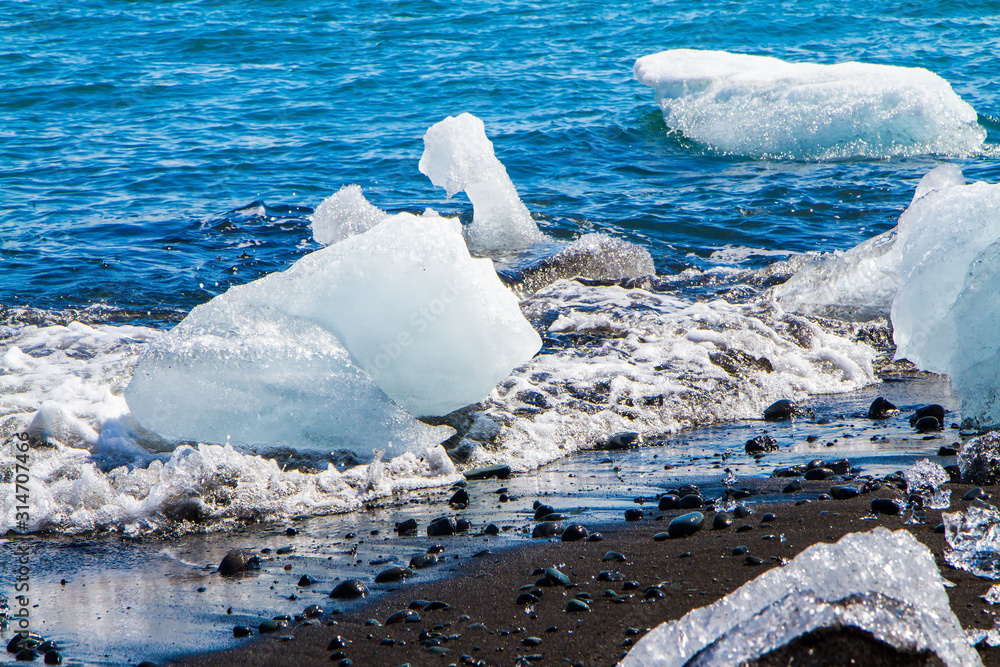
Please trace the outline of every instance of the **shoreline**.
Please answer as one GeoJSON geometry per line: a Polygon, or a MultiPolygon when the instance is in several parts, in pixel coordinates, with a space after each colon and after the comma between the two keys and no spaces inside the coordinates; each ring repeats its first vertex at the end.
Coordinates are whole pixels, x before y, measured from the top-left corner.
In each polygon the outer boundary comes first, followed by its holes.
{"type": "MultiPolygon", "coordinates": [[[[235,648],[180,659],[169,664],[192,666],[294,664],[384,665],[515,664],[523,657],[530,664],[614,665],[634,642],[663,621],[678,619],[692,609],[706,606],[767,570],[818,542],[834,542],[849,532],[866,532],[878,526],[908,530],[932,551],[942,576],[956,585],[947,589],[953,610],[965,630],[993,628],[991,606],[980,598],[993,583],[946,565],[943,558],[944,535],[933,532],[942,511],[927,510],[927,524],[905,525],[901,516],[869,515],[872,498],[901,497],[901,492],[887,488],[848,500],[814,500],[799,504],[794,500],[750,505],[754,513],[723,530],[710,529],[711,514],[706,514],[706,528],[689,537],[654,542],[653,535],[665,530],[667,521],[683,511],[652,512],[640,521],[597,524],[590,527],[604,535],[600,542],[537,541],[451,562],[454,572],[446,578],[422,583],[416,579],[344,613],[329,615],[336,604],[324,605],[324,615],[311,623],[298,623],[269,635],[257,635],[235,648]],[[541,600],[530,607],[514,604],[521,588],[538,580],[532,570],[555,566],[571,578],[571,588],[545,587],[541,600]],[[408,608],[414,601],[445,602],[448,608],[430,611],[418,610],[419,622],[384,625],[390,615],[408,608]],[[566,602],[581,592],[591,595],[590,612],[566,613],[566,602]],[[732,555],[736,546],[747,546],[748,554],[764,561],[758,565],[746,565],[745,555],[732,555]],[[665,596],[644,602],[644,589],[659,584],[665,596]],[[428,642],[440,644],[433,653],[421,644],[421,632],[439,633],[428,642]],[[599,581],[604,571],[620,572],[620,581],[599,581]],[[610,551],[625,555],[626,562],[602,561],[610,551]],[[768,512],[777,515],[773,521],[760,521],[768,512]],[[740,525],[752,526],[745,532],[736,532],[740,525]]],[[[971,486],[948,484],[953,498],[951,512],[966,508],[969,502],[959,500],[971,486]]],[[[1000,664],[1000,648],[980,647],[984,664],[1000,664]]],[[[426,538],[427,545],[442,543],[447,557],[448,538],[426,538]]]]}

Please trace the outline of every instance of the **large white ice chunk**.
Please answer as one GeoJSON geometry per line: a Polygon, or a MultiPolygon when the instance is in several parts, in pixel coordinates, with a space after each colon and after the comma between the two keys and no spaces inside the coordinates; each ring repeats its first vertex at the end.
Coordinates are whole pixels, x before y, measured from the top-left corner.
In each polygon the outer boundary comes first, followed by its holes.
{"type": "Polygon", "coordinates": [[[995,508],[970,506],[965,512],[942,513],[947,544],[944,555],[946,562],[953,567],[970,572],[976,576],[992,579],[1000,579],[1000,513],[995,508]]]}
{"type": "MultiPolygon", "coordinates": [[[[785,310],[853,320],[866,320],[881,316],[888,316],[894,299],[899,289],[903,240],[911,233],[911,228],[921,229],[920,221],[911,225],[914,217],[904,213],[896,228],[872,238],[845,252],[819,258],[805,265],[787,281],[773,290],[773,297],[785,310]]],[[[928,172],[918,184],[912,202],[916,201],[931,193],[966,183],[961,171],[956,165],[944,164],[928,172]]]]}
{"type": "Polygon", "coordinates": [[[362,233],[378,224],[388,217],[387,213],[371,204],[363,195],[359,185],[345,185],[337,192],[324,200],[310,217],[315,242],[325,245],[330,245],[355,234],[362,233]]]}
{"type": "Polygon", "coordinates": [[[956,95],[947,81],[925,69],[848,62],[834,65],[786,62],[775,58],[705,50],[676,49],[638,58],[633,69],[636,80],[652,88],[669,129],[722,153],[766,157],[835,159],[854,156],[875,157],[922,154],[962,155],[977,151],[987,135],[977,121],[976,111],[956,95]]]}
{"type": "Polygon", "coordinates": [[[473,204],[475,217],[465,232],[472,250],[492,254],[519,250],[544,239],[519,196],[503,165],[495,155],[492,142],[487,138],[483,122],[472,114],[464,113],[456,117],[449,116],[427,130],[424,137],[425,148],[419,163],[419,170],[431,179],[433,184],[446,190],[448,197],[464,190],[473,204]]]}
{"type": "Polygon", "coordinates": [[[950,667],[982,665],[977,652],[968,645],[966,636],[953,613],[932,553],[905,530],[891,532],[882,527],[867,533],[852,533],[835,544],[816,544],[802,552],[786,566],[770,570],[712,605],[691,611],[681,619],[661,624],[637,643],[620,664],[626,667],[698,665],[702,667],[728,667],[758,658],[808,632],[823,627],[852,626],[871,633],[876,638],[902,650],[931,651],[950,667]]]}
{"type": "Polygon", "coordinates": [[[289,269],[236,288],[199,307],[144,355],[125,394],[135,416],[147,427],[172,437],[224,441],[229,434],[238,442],[371,450],[390,442],[409,449],[450,435],[418,424],[395,404],[415,415],[440,415],[484,399],[499,380],[538,351],[542,341],[521,314],[515,297],[500,283],[490,260],[470,258],[458,221],[402,213],[388,218],[370,230],[303,257],[289,269]]]}

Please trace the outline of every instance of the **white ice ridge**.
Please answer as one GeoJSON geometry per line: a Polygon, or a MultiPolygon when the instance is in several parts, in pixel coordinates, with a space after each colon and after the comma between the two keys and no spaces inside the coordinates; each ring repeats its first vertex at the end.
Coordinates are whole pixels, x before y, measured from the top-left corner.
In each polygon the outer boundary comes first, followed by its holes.
{"type": "Polygon", "coordinates": [[[445,189],[448,197],[464,190],[473,204],[474,210],[473,222],[465,231],[469,244],[473,251],[491,254],[500,254],[521,249],[545,239],[521,200],[505,168],[495,155],[492,142],[487,138],[483,122],[472,114],[464,113],[456,117],[449,116],[427,130],[424,137],[425,148],[419,163],[419,170],[429,177],[433,184],[445,189]]]}
{"type": "Polygon", "coordinates": [[[330,245],[355,234],[362,233],[380,223],[388,217],[387,213],[371,204],[364,196],[359,185],[345,185],[337,192],[324,200],[316,209],[310,218],[314,239],[322,245],[330,245]]]}
{"type": "MultiPolygon", "coordinates": [[[[847,251],[828,254],[806,264],[786,282],[774,288],[772,294],[776,302],[784,309],[797,312],[853,320],[868,320],[878,317],[888,317],[894,299],[899,289],[903,242],[920,222],[914,223],[914,217],[905,211],[895,228],[872,238],[847,251]]],[[[930,193],[966,183],[961,171],[956,165],[944,164],[928,172],[918,184],[910,207],[930,193]]]]}
{"type": "Polygon", "coordinates": [[[490,260],[470,257],[457,220],[403,213],[391,216],[373,228],[303,257],[287,270],[235,288],[197,308],[143,355],[125,395],[134,415],[146,427],[170,438],[233,443],[368,452],[394,445],[393,453],[433,445],[448,437],[451,430],[424,426],[410,416],[442,415],[487,397],[496,383],[540,349],[541,339],[522,315],[515,298],[500,282],[490,260]]]}
{"type": "Polygon", "coordinates": [[[620,663],[624,667],[662,666],[728,667],[756,659],[817,628],[850,626],[858,628],[901,650],[931,651],[950,667],[982,665],[978,653],[971,647],[952,609],[932,553],[905,530],[892,532],[880,527],[868,533],[850,533],[835,544],[816,544],[801,553],[785,566],[771,569],[710,606],[693,610],[679,620],[663,623],[640,640],[620,663]]]}
{"type": "Polygon", "coordinates": [[[676,49],[638,58],[633,69],[635,79],[653,89],[668,129],[725,154],[802,159],[832,159],[854,157],[882,157],[923,154],[964,155],[979,151],[987,131],[978,124],[976,111],[953,91],[948,82],[926,69],[849,62],[832,65],[787,62],[775,58],[706,50],[676,49]]]}

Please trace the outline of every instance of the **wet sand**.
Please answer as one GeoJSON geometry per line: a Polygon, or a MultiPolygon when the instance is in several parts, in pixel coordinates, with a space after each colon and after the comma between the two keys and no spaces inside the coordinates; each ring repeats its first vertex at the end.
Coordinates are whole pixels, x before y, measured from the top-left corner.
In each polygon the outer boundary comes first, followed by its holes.
{"type": "MultiPolygon", "coordinates": [[[[901,516],[870,515],[870,501],[876,497],[902,497],[902,492],[887,488],[849,500],[814,500],[796,506],[795,501],[751,505],[754,514],[722,530],[710,530],[712,513],[707,511],[705,528],[691,537],[654,541],[652,536],[666,530],[667,521],[683,511],[661,512],[647,508],[643,520],[587,526],[604,536],[600,542],[534,541],[527,545],[455,560],[448,551],[448,538],[426,538],[427,545],[444,545],[442,568],[453,570],[448,578],[422,583],[420,575],[365,604],[338,614],[338,601],[328,600],[323,615],[310,623],[297,622],[273,634],[255,635],[237,648],[178,661],[184,665],[288,665],[323,664],[384,665],[517,664],[521,656],[532,664],[614,665],[632,644],[657,625],[711,603],[816,542],[833,542],[849,532],[867,531],[881,525],[892,530],[905,529],[930,548],[945,579],[956,585],[947,589],[955,613],[965,630],[992,628],[995,613],[981,597],[993,583],[947,566],[943,559],[944,535],[932,531],[940,521],[940,511],[927,511],[926,524],[905,525],[901,516]],[[572,580],[571,588],[547,587],[540,601],[530,607],[514,603],[522,587],[537,582],[536,568],[557,567],[572,580]],[[449,606],[439,611],[418,610],[419,622],[383,625],[391,614],[408,608],[415,601],[441,601],[449,606]],[[566,613],[567,602],[582,592],[591,595],[590,612],[566,613]],[[745,555],[732,555],[736,546],[747,546],[748,554],[764,560],[760,565],[746,565],[745,555]],[[421,633],[438,633],[436,653],[421,644],[421,633]],[[659,584],[666,596],[644,602],[645,588],[659,584]],[[621,573],[620,581],[599,581],[604,570],[621,573]],[[626,562],[602,561],[612,551],[625,555],[626,562]],[[761,523],[768,512],[777,515],[773,521],[761,523]],[[753,529],[737,533],[741,524],[753,529]]],[[[970,486],[948,485],[953,490],[951,512],[969,505],[961,499],[970,486]]],[[[985,665],[1000,665],[1000,649],[979,647],[985,665]]],[[[806,491],[820,489],[825,483],[808,481],[806,491]]]]}

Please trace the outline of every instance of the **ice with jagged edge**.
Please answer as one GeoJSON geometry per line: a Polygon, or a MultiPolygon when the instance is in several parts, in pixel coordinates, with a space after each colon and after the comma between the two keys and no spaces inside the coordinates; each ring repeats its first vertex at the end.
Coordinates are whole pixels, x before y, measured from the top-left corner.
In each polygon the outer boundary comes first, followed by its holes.
{"type": "Polygon", "coordinates": [[[484,123],[472,114],[464,113],[457,116],[449,116],[428,129],[424,137],[424,151],[419,162],[419,168],[436,186],[444,188],[448,197],[464,190],[474,207],[473,222],[464,230],[470,247],[475,253],[500,254],[525,248],[545,239],[518,194],[504,166],[496,157],[492,143],[486,135],[484,123]]]}
{"type": "Polygon", "coordinates": [[[640,57],[633,66],[634,79],[652,88],[668,129],[725,154],[798,159],[879,158],[924,154],[965,155],[979,151],[986,137],[974,109],[954,92],[947,81],[926,69],[849,62],[831,65],[786,62],[777,58],[708,50],[676,49],[640,57]]]}
{"type": "Polygon", "coordinates": [[[672,666],[728,667],[758,658],[808,632],[823,627],[849,626],[858,628],[901,650],[931,651],[950,667],[982,665],[977,652],[971,647],[952,609],[932,553],[905,530],[893,532],[881,527],[870,532],[848,534],[835,544],[816,543],[783,567],[771,569],[712,605],[691,611],[679,620],[666,622],[645,635],[621,661],[622,667],[638,667],[647,665],[672,666]]]}
{"type": "MultiPolygon", "coordinates": [[[[773,298],[784,308],[802,313],[856,320],[868,320],[889,315],[893,300],[899,290],[903,244],[911,230],[911,217],[904,212],[895,228],[870,239],[845,252],[832,253],[806,264],[787,281],[773,289],[773,298]]],[[[928,172],[917,185],[911,205],[930,193],[966,183],[961,170],[955,165],[943,164],[928,172]]]]}
{"type": "Polygon", "coordinates": [[[197,308],[145,353],[125,394],[133,414],[144,426],[170,438],[245,444],[367,451],[394,446],[394,452],[425,447],[445,440],[451,431],[419,424],[412,416],[442,415],[485,398],[497,383],[537,351],[542,341],[521,314],[515,297],[501,284],[489,260],[470,257],[457,220],[400,213],[366,231],[303,257],[287,270],[235,288],[197,308]]]}
{"type": "Polygon", "coordinates": [[[367,231],[387,218],[388,214],[370,203],[364,196],[359,185],[344,185],[340,190],[327,198],[319,205],[310,217],[314,240],[323,245],[331,245],[352,235],[367,231]]]}
{"type": "Polygon", "coordinates": [[[953,567],[967,571],[977,576],[992,579],[1000,579],[1000,511],[992,507],[973,506],[968,507],[964,512],[942,513],[942,519],[944,523],[947,546],[944,552],[945,561],[953,567]]]}
{"type": "Polygon", "coordinates": [[[919,494],[924,498],[924,507],[933,510],[947,509],[950,505],[951,491],[941,487],[950,481],[950,476],[941,465],[925,458],[918,461],[910,468],[904,472],[908,492],[919,494]]]}

